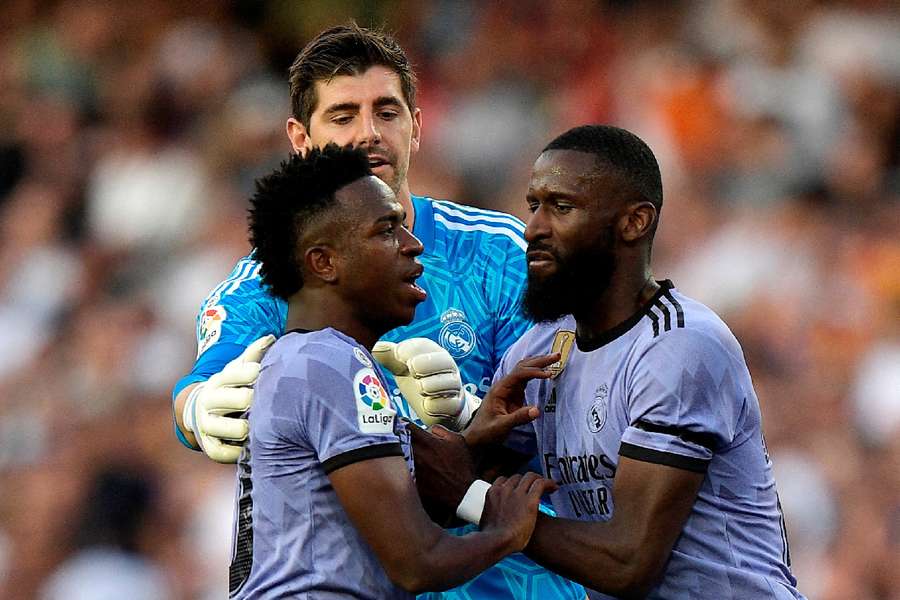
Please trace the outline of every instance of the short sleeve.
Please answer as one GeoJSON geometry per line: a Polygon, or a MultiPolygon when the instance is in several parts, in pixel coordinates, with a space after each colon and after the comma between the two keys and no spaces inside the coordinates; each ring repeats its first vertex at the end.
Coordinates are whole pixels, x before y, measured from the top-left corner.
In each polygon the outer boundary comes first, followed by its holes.
{"type": "Polygon", "coordinates": [[[676,329],[658,338],[636,362],[627,384],[628,404],[628,425],[623,433],[620,456],[704,473],[716,452],[732,443],[747,399],[739,392],[740,366],[713,335],[689,329],[676,329]]]}
{"type": "MultiPolygon", "coordinates": [[[[359,461],[387,456],[403,456],[402,447],[394,431],[396,412],[391,405],[384,381],[373,367],[360,367],[350,379],[325,362],[309,357],[305,385],[309,392],[307,398],[299,398],[296,403],[300,433],[316,453],[326,473],[359,461]]],[[[294,383],[287,379],[280,383],[278,391],[288,393],[294,383]]]]}
{"type": "Polygon", "coordinates": [[[225,281],[215,289],[225,287],[225,293],[213,291],[202,304],[196,320],[196,335],[198,356],[190,373],[177,382],[173,391],[173,399],[187,385],[206,380],[243,352],[252,342],[268,334],[280,336],[283,332],[286,309],[283,301],[271,295],[261,284],[260,280],[251,278],[237,282],[232,290],[225,281]]]}

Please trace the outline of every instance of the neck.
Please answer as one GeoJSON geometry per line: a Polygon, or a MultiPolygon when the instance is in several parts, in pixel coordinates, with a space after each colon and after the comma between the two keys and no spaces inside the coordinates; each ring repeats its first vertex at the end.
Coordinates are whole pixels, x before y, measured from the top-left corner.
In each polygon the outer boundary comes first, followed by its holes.
{"type": "Polygon", "coordinates": [[[397,199],[403,207],[407,216],[404,224],[410,232],[413,230],[415,218],[415,213],[408,181],[407,179],[396,192],[397,199]]]}
{"type": "Polygon", "coordinates": [[[633,315],[652,298],[660,286],[654,281],[649,265],[644,264],[637,268],[626,270],[618,270],[613,274],[609,287],[582,310],[574,314],[576,322],[576,334],[578,339],[588,344],[633,315]]]}
{"type": "Polygon", "coordinates": [[[370,351],[377,341],[387,330],[380,332],[362,322],[340,297],[330,294],[326,295],[319,290],[302,290],[288,300],[288,312],[285,331],[296,329],[309,330],[318,330],[330,327],[352,338],[370,351]]]}

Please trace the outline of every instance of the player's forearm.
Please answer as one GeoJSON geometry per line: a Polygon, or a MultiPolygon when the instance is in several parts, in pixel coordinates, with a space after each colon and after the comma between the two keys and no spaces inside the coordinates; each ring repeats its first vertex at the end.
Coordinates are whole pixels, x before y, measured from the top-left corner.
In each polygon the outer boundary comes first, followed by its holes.
{"type": "Polygon", "coordinates": [[[397,569],[396,576],[388,572],[397,584],[413,594],[425,591],[440,591],[452,588],[472,579],[480,573],[512,552],[509,536],[493,531],[479,531],[458,538],[439,529],[440,535],[435,537],[432,544],[424,543],[418,548],[411,548],[410,558],[397,569]]]}
{"type": "Polygon", "coordinates": [[[194,383],[187,386],[179,392],[175,399],[173,407],[174,413],[175,423],[181,433],[187,441],[191,444],[194,449],[200,449],[195,436],[185,426],[183,419],[184,406],[190,394],[200,383],[194,383]]]}
{"type": "Polygon", "coordinates": [[[645,542],[639,532],[622,531],[614,522],[586,522],[552,517],[540,514],[530,542],[524,553],[537,563],[572,580],[604,593],[624,598],[645,596],[661,575],[668,551],[661,557],[653,549],[654,544],[649,540],[645,542]]]}

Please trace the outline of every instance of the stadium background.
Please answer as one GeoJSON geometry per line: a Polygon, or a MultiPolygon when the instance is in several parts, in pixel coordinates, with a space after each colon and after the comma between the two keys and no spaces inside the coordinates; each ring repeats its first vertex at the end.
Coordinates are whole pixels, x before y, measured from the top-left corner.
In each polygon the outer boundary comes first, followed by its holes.
{"type": "Polygon", "coordinates": [[[298,50],[320,29],[352,18],[394,30],[418,68],[424,123],[423,146],[410,171],[413,191],[524,215],[528,169],[543,143],[572,125],[605,121],[634,130],[651,144],[662,163],[666,198],[655,250],[655,271],[720,312],[741,340],[760,396],[801,589],[813,599],[900,599],[900,123],[900,12],[892,1],[651,1],[482,2],[459,0],[334,2],[5,0],[0,8],[0,598],[58,597],[54,584],[88,599],[83,573],[134,585],[135,597],[224,598],[230,541],[232,470],[181,448],[172,433],[169,390],[194,359],[194,317],[200,299],[247,249],[244,210],[252,181],[286,155],[287,67],[298,50]],[[135,560],[89,552],[94,545],[115,540],[138,551],[135,560]],[[61,565],[80,556],[80,576],[61,565]]]}

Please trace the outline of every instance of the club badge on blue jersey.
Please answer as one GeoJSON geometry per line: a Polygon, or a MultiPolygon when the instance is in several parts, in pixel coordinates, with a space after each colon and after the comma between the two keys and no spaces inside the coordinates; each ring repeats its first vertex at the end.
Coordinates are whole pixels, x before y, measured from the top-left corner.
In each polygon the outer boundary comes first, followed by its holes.
{"type": "Polygon", "coordinates": [[[477,337],[473,327],[469,324],[463,311],[455,308],[450,308],[441,315],[442,327],[439,334],[439,341],[442,347],[449,352],[452,357],[457,360],[466,357],[473,351],[477,344],[477,337]]]}

